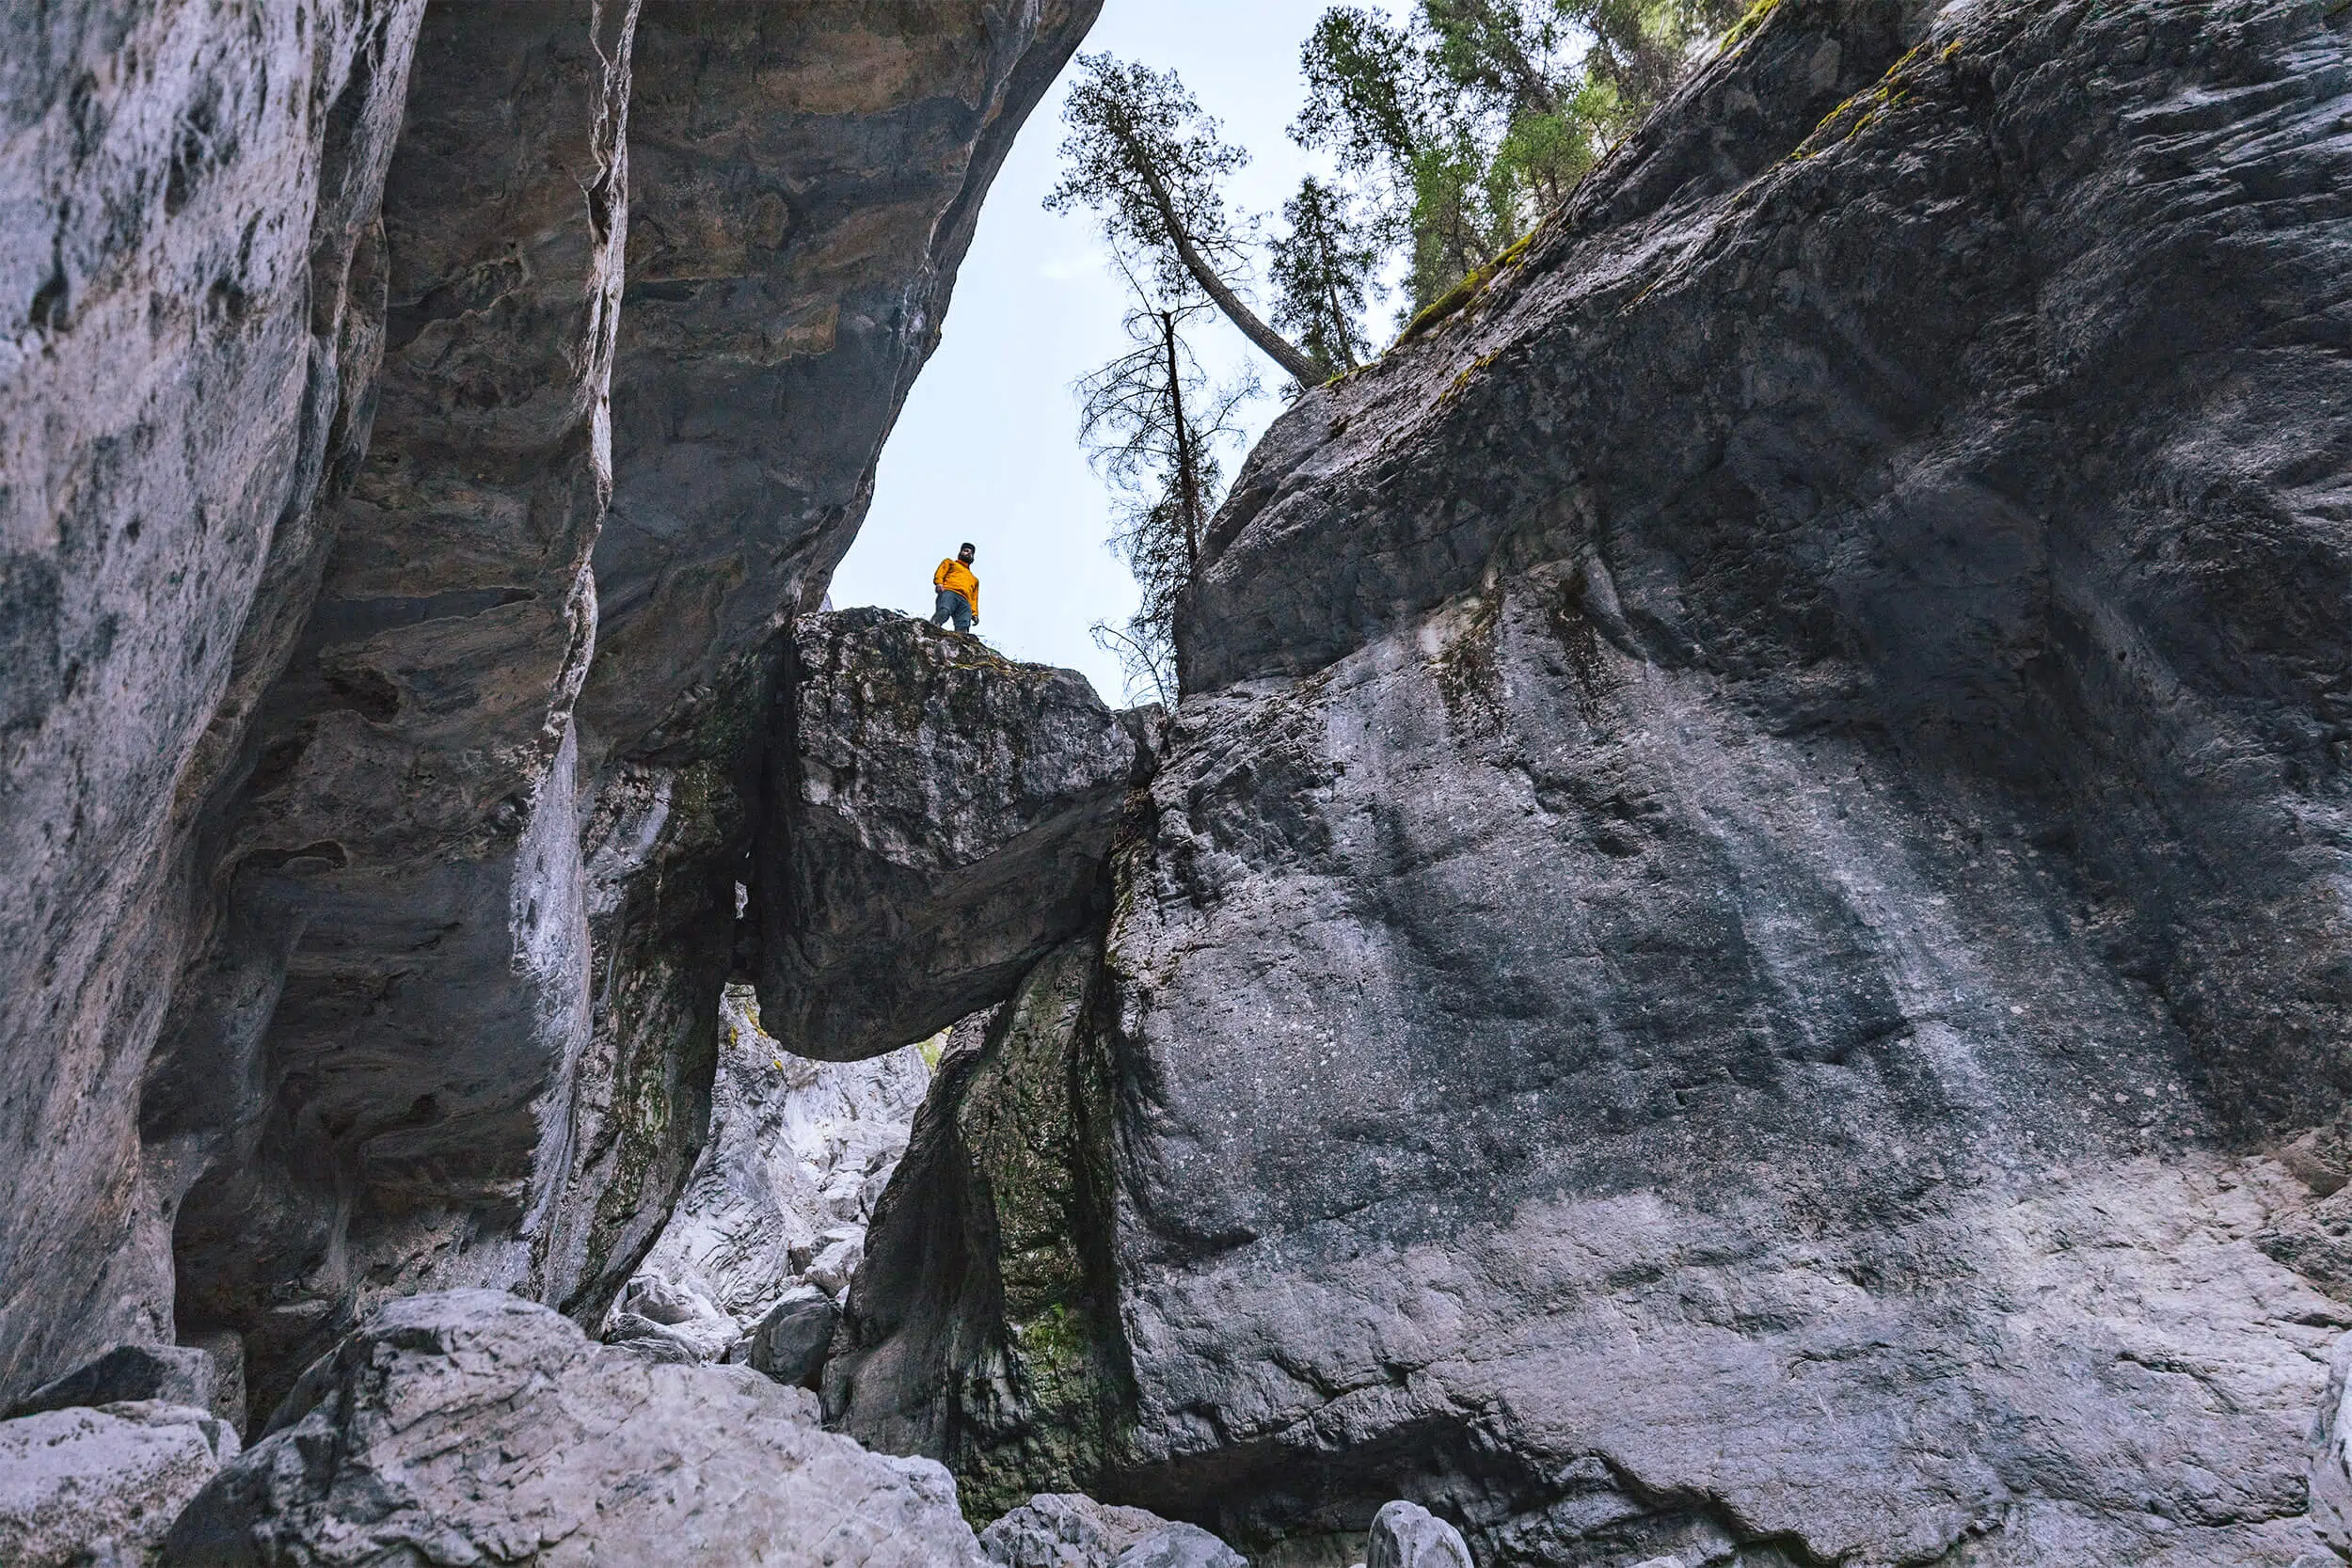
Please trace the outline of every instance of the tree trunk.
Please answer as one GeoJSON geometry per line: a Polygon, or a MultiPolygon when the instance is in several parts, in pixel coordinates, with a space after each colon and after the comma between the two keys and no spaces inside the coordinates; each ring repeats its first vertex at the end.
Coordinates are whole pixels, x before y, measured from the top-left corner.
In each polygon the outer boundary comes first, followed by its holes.
{"type": "Polygon", "coordinates": [[[1216,275],[1199,252],[1180,220],[1159,171],[1131,147],[1136,168],[1143,174],[1150,195],[1186,270],[1214,303],[1255,344],[1304,388],[1318,385],[1330,378],[1334,371],[1305,355],[1259,318],[1216,275]]]}
{"type": "Polygon", "coordinates": [[[1200,566],[1200,489],[1192,439],[1183,401],[1175,313],[1162,310],[1160,317],[1163,326],[1168,392],[1178,467],[1178,481],[1184,525],[1185,576],[1188,582],[1196,578],[1200,566]]]}

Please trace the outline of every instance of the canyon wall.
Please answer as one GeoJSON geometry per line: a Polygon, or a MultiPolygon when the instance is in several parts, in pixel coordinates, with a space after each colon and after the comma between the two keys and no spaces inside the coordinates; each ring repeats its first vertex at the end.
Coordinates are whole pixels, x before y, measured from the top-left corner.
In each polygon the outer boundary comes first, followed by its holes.
{"type": "MultiPolygon", "coordinates": [[[[396,1338],[414,1387],[463,1385],[466,1344],[493,1341],[724,1458],[713,1399],[877,1499],[861,1538],[917,1514],[965,1553],[938,1477],[807,1432],[811,1402],[744,1369],[651,1368],[513,1295],[596,1324],[656,1239],[705,1143],[722,986],[755,978],[785,1045],[855,1059],[1005,1000],[933,1080],[819,1379],[836,1427],[948,1462],[976,1512],[1080,1489],[1203,1523],[1277,1562],[1343,1561],[1392,1497],[1459,1521],[1486,1564],[2309,1565],[2345,1538],[2340,1408],[2352,1297],[2345,767],[2352,742],[2352,12],[2319,0],[1777,0],[1499,265],[1433,309],[1379,363],[1299,397],[1239,474],[1178,627],[1185,696],[1174,715],[1111,715],[1071,681],[883,613],[805,614],[861,519],[879,447],[937,331],[987,181],[1096,9],[1088,0],[63,5],[0,20],[0,205],[12,244],[0,276],[0,1407],[116,1340],[237,1344],[253,1414],[288,1414],[181,1522],[191,1553],[366,1519],[407,1449],[338,1440],[349,1488],[278,1458],[376,1420],[363,1364],[396,1338]]],[[[500,1428],[458,1424],[413,1505],[427,1525],[480,1504],[481,1539],[676,1461],[621,1449],[541,1450],[484,1491],[500,1428]]],[[[708,1500],[690,1485],[626,1525],[663,1540],[708,1500]]]]}
{"type": "Polygon", "coordinates": [[[377,207],[404,103],[422,0],[363,0],[295,9],[85,2],[8,10],[0,32],[0,210],[8,240],[0,266],[0,1101],[11,1132],[0,1166],[0,1202],[13,1217],[0,1240],[0,1399],[12,1399],[116,1338],[170,1338],[169,1219],[155,1212],[136,1127],[142,1078],[189,935],[176,892],[209,798],[233,768],[246,722],[300,628],[329,538],[313,501],[344,480],[366,444],[366,410],[382,339],[387,260],[377,207]]]}
{"type": "MultiPolygon", "coordinates": [[[[1025,1482],[1085,1485],[1303,1561],[1344,1550],[1385,1497],[1414,1497],[1464,1523],[1486,1563],[2295,1564],[2317,1561],[2307,1445],[2352,1307],[2342,1259],[2352,942],[2344,908],[2352,483],[2352,15],[2304,3],[1880,5],[1780,0],[1497,269],[1424,318],[1378,364],[1301,397],[1239,474],[1179,631],[1186,689],[1142,816],[1121,846],[1098,994],[1036,1081],[1110,1079],[1110,1194],[1091,1236],[1110,1273],[1061,1323],[1093,1347],[1045,1346],[1017,1292],[963,1287],[1017,1271],[972,1180],[893,1188],[851,1308],[865,1344],[827,1390],[852,1433],[913,1434],[990,1484],[1025,1421],[1064,1398],[1057,1368],[1106,1367],[1117,1408],[1095,1452],[1036,1451],[1025,1482]],[[897,1264],[920,1235],[961,1238],[938,1264],[897,1264]]],[[[1029,1188],[1085,1190],[1095,1117],[1072,1095],[1054,1176],[1029,1188]]]]}
{"type": "Polygon", "coordinates": [[[8,140],[0,167],[9,247],[0,416],[7,463],[4,598],[7,892],[0,894],[0,1060],[13,1140],[0,1185],[26,1223],[0,1243],[0,1403],[113,1340],[237,1333],[250,1354],[257,1410],[375,1300],[436,1285],[499,1284],[594,1319],[653,1240],[699,1149],[785,626],[848,547],[898,402],[932,347],[981,197],[1019,127],[1093,19],[1089,0],[932,0],[924,4],[360,4],[278,9],[92,3],[0,23],[8,140]]]}

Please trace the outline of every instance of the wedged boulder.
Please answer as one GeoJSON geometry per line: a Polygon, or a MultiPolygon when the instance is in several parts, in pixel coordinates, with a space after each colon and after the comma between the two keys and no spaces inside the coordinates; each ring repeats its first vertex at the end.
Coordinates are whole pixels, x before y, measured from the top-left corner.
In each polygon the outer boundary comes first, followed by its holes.
{"type": "Polygon", "coordinates": [[[1248,1568],[1246,1560],[1211,1533],[1190,1524],[1168,1521],[1142,1509],[1102,1503],[1081,1494],[1041,1494],[1012,1510],[979,1533],[982,1549],[998,1568],[1248,1568]]]}
{"type": "Polygon", "coordinates": [[[912,1568],[985,1563],[945,1471],[930,1460],[884,1458],[811,1424],[814,1402],[745,1368],[655,1365],[592,1341],[560,1314],[501,1292],[459,1290],[389,1303],[300,1380],[270,1433],[201,1492],[174,1525],[166,1547],[174,1565],[361,1562],[422,1554],[437,1561],[491,1560],[545,1567],[673,1560],[780,1566],[843,1562],[912,1568]]]}
{"type": "Polygon", "coordinates": [[[56,1409],[0,1422],[0,1562],[14,1568],[137,1568],[155,1560],[154,1550],[185,1505],[240,1449],[230,1426],[201,1408],[158,1401],[123,1401],[98,1406],[56,1409]]]}
{"type": "Polygon", "coordinates": [[[1100,916],[1103,863],[1143,756],[1133,723],[1106,707],[1075,672],[1009,662],[977,641],[889,611],[865,609],[804,617],[797,624],[785,727],[771,761],[781,784],[756,854],[763,1026],[796,1053],[834,1061],[873,1055],[929,1035],[1009,994],[1027,968],[1100,916]]]}

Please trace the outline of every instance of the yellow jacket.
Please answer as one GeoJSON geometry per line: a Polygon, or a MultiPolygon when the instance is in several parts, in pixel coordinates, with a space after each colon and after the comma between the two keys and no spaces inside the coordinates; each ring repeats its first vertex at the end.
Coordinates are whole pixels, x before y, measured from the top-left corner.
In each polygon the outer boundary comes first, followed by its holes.
{"type": "Polygon", "coordinates": [[[934,572],[933,582],[935,589],[954,592],[962,595],[970,607],[976,621],[979,613],[977,578],[968,566],[956,558],[951,557],[943,561],[934,572]]]}

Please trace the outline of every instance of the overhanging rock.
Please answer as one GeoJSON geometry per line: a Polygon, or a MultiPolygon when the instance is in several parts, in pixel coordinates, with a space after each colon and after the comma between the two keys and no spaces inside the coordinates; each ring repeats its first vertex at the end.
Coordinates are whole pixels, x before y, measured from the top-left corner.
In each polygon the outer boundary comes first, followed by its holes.
{"type": "Polygon", "coordinates": [[[781,732],[771,745],[775,801],[756,858],[762,932],[758,976],[763,1021],[777,1039],[801,1054],[835,1061],[866,1057],[919,1038],[1006,996],[1033,963],[1099,916],[1103,867],[1127,795],[1146,757],[1138,718],[1111,712],[1076,673],[1003,660],[981,644],[880,609],[804,617],[796,632],[796,666],[781,732]]]}

